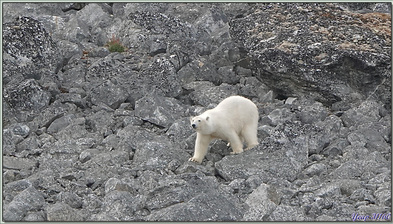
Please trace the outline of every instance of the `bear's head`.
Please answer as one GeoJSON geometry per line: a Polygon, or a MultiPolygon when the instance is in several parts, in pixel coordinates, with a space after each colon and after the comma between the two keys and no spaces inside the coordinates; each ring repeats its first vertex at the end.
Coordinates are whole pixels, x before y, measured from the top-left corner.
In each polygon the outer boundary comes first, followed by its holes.
{"type": "Polygon", "coordinates": [[[195,117],[191,117],[190,120],[192,128],[196,130],[197,131],[202,132],[206,131],[207,127],[207,123],[209,120],[209,116],[204,117],[202,116],[197,116],[195,117]]]}

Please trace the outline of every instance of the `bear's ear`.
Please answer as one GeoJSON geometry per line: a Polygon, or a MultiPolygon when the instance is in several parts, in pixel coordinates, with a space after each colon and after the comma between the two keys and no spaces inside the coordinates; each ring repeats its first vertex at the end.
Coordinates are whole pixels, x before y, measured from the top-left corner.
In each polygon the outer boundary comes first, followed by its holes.
{"type": "Polygon", "coordinates": [[[209,116],[207,116],[206,119],[207,122],[209,120],[209,116]]]}

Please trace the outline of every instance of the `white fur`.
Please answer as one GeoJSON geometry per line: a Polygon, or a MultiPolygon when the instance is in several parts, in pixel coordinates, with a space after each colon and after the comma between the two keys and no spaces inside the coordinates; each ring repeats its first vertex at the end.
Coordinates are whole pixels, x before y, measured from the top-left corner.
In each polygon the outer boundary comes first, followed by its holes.
{"type": "Polygon", "coordinates": [[[247,145],[245,151],[258,145],[257,132],[258,121],[259,117],[257,107],[252,101],[240,96],[232,96],[225,99],[214,108],[205,112],[198,116],[191,118],[191,124],[197,132],[197,137],[196,139],[194,156],[188,160],[201,163],[207,152],[209,143],[214,139],[221,139],[229,142],[233,151],[231,154],[237,154],[243,152],[243,142],[245,141],[247,145]]]}

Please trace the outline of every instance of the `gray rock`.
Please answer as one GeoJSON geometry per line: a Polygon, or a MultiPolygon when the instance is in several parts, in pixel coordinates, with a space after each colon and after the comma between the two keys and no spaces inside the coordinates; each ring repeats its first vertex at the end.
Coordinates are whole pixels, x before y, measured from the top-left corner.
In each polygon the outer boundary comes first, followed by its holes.
{"type": "Polygon", "coordinates": [[[26,171],[24,170],[20,171],[16,170],[3,170],[5,171],[3,175],[3,180],[5,184],[15,181],[21,180],[25,178],[30,175],[30,171],[26,171]]]}
{"type": "Polygon", "coordinates": [[[205,193],[202,193],[185,203],[177,204],[161,210],[157,212],[153,213],[149,216],[149,220],[154,221],[233,221],[240,220],[241,216],[240,211],[233,206],[227,199],[218,195],[209,195],[205,193]]]}
{"type": "MultiPolygon", "coordinates": [[[[92,153],[93,150],[91,150],[88,149],[84,151],[79,155],[79,158],[80,162],[84,163],[91,159],[93,155],[93,151],[92,153]]],[[[97,150],[94,150],[96,153],[97,153],[97,150]]]]}
{"type": "Polygon", "coordinates": [[[30,129],[27,125],[23,124],[15,124],[10,127],[12,130],[13,134],[21,136],[24,138],[25,138],[29,135],[30,131],[30,129]]]}
{"type": "Polygon", "coordinates": [[[87,107],[87,104],[85,99],[83,99],[81,95],[77,93],[64,93],[56,95],[56,99],[60,101],[62,103],[72,103],[79,107],[83,109],[87,107]]]}
{"type": "Polygon", "coordinates": [[[42,194],[33,187],[29,187],[16,196],[14,198],[4,209],[4,213],[3,216],[4,220],[9,221],[21,221],[27,213],[29,211],[36,211],[40,209],[44,206],[45,202],[45,200],[42,194]]]}
{"type": "MultiPolygon", "coordinates": [[[[364,27],[360,26],[353,30],[352,35],[345,35],[334,39],[334,46],[341,46],[338,50],[333,48],[332,42],[324,39],[326,31],[323,27],[330,27],[333,20],[327,22],[317,19],[322,15],[317,13],[312,15],[304,14],[299,8],[309,11],[313,11],[313,6],[306,4],[286,4],[282,5],[258,4],[247,16],[233,19],[230,29],[231,37],[239,42],[250,54],[254,61],[254,70],[259,72],[258,76],[268,83],[284,96],[306,96],[317,99],[326,105],[340,101],[351,102],[350,93],[358,93],[365,96],[379,88],[390,88],[386,81],[390,74],[383,65],[389,60],[388,52],[382,50],[386,43],[380,40],[377,45],[384,56],[380,55],[376,57],[371,51],[351,52],[353,48],[345,44],[355,33],[370,39],[377,33],[363,33],[364,27]],[[284,24],[276,19],[275,15],[285,12],[298,22],[298,26],[290,26],[291,22],[284,24]],[[378,73],[378,77],[364,76],[363,67],[378,73]],[[305,31],[300,27],[316,27],[305,31]],[[255,28],[255,22],[262,25],[255,28]],[[340,70],[345,72],[340,74],[340,70]],[[353,81],[350,85],[349,80],[353,81]],[[308,38],[313,35],[312,39],[308,38]]],[[[316,7],[334,11],[341,15],[347,15],[347,11],[339,9],[336,5],[322,5],[316,7]]],[[[334,20],[334,22],[347,26],[345,21],[334,20]]],[[[333,36],[338,35],[339,30],[330,30],[333,36]]],[[[383,93],[378,93],[378,97],[386,99],[383,93]]]]}
{"type": "Polygon", "coordinates": [[[134,164],[139,166],[143,169],[161,169],[170,168],[171,162],[176,160],[180,162],[183,162],[189,159],[189,154],[182,151],[173,146],[169,141],[156,141],[159,139],[156,139],[139,146],[136,150],[133,158],[134,164]]]}
{"type": "Polygon", "coordinates": [[[35,160],[24,158],[22,158],[5,156],[3,158],[3,167],[7,169],[26,170],[30,170],[38,166],[39,163],[35,160]]]}
{"type": "Polygon", "coordinates": [[[352,200],[359,201],[368,201],[372,203],[374,203],[376,202],[375,199],[370,190],[362,189],[358,189],[354,191],[349,198],[352,200]]]}
{"type": "Polygon", "coordinates": [[[14,197],[24,190],[32,186],[32,183],[29,181],[25,179],[21,179],[23,180],[10,181],[10,182],[5,184],[3,191],[5,196],[5,198],[4,198],[7,203],[11,202],[14,197]]]}
{"type": "MultiPolygon", "coordinates": [[[[24,17],[18,17],[10,22],[4,24],[3,34],[4,40],[3,44],[4,52],[9,55],[4,62],[5,67],[4,75],[5,83],[6,85],[15,73],[21,73],[25,79],[34,79],[38,80],[45,76],[49,76],[56,68],[58,57],[56,45],[47,31],[40,22],[32,18],[22,16],[24,17]]],[[[16,96],[11,96],[9,97],[13,98],[16,96]]]]}
{"type": "Polygon", "coordinates": [[[173,139],[174,142],[182,142],[194,133],[194,129],[193,131],[190,124],[190,118],[188,117],[184,118],[181,118],[173,122],[173,123],[168,129],[166,133],[169,137],[173,139]]]}
{"type": "Polygon", "coordinates": [[[91,97],[91,102],[95,105],[99,105],[99,103],[103,103],[107,105],[113,109],[117,109],[121,104],[122,103],[124,103],[128,96],[128,95],[124,94],[125,90],[124,89],[121,85],[118,85],[108,80],[101,84],[97,86],[92,88],[90,93],[91,97]]]}
{"type": "Polygon", "coordinates": [[[333,170],[330,174],[331,177],[337,179],[356,179],[362,177],[362,174],[367,171],[372,173],[376,172],[378,168],[384,166],[384,165],[375,161],[365,160],[349,160],[338,167],[337,169],[333,170]]]}
{"type": "Polygon", "coordinates": [[[259,151],[260,147],[235,155],[226,156],[221,160],[215,164],[218,173],[226,180],[233,180],[237,178],[241,178],[246,179],[251,176],[256,175],[260,175],[264,173],[276,175],[278,177],[289,180],[295,180],[298,173],[301,169],[302,165],[305,161],[306,154],[303,152],[295,152],[287,147],[286,152],[278,151],[269,154],[265,151],[259,151]],[[292,159],[295,155],[298,159],[295,163],[292,159]]]}
{"type": "Polygon", "coordinates": [[[148,121],[153,124],[167,128],[176,120],[185,115],[185,109],[183,105],[179,101],[169,98],[162,97],[158,96],[146,96],[137,101],[135,105],[135,115],[141,117],[142,120],[148,121]]]}
{"type": "Polygon", "coordinates": [[[30,151],[32,151],[38,148],[39,148],[39,142],[36,135],[34,134],[32,134],[32,135],[28,137],[21,142],[16,145],[16,150],[17,152],[21,152],[25,150],[30,151]]]}
{"type": "Polygon", "coordinates": [[[120,191],[125,191],[133,193],[133,188],[130,186],[124,183],[120,180],[116,178],[110,178],[105,184],[105,192],[106,194],[110,193],[110,192],[115,190],[120,191]]]}
{"type": "Polygon", "coordinates": [[[76,118],[74,114],[69,114],[64,116],[63,116],[53,121],[49,126],[47,130],[48,133],[51,134],[56,133],[65,128],[72,123],[72,121],[76,118]]]}
{"type": "Polygon", "coordinates": [[[280,205],[271,213],[268,219],[268,221],[306,221],[310,219],[305,216],[305,215],[302,208],[292,206],[284,205],[280,205]]]}
{"type": "Polygon", "coordinates": [[[36,81],[32,79],[28,79],[14,86],[10,86],[5,88],[4,98],[9,105],[13,108],[17,110],[34,111],[38,111],[48,106],[51,94],[42,89],[42,88],[36,81]]]}
{"type": "Polygon", "coordinates": [[[324,164],[315,164],[311,165],[311,166],[304,170],[304,174],[308,176],[321,175],[319,174],[326,173],[327,171],[327,166],[324,164]]]}
{"type": "Polygon", "coordinates": [[[338,155],[343,155],[343,152],[346,147],[350,144],[346,139],[335,139],[334,141],[330,143],[327,147],[323,149],[321,153],[325,156],[330,156],[334,157],[338,155]]]}
{"type": "Polygon", "coordinates": [[[391,193],[390,189],[391,185],[387,182],[386,182],[374,192],[374,195],[377,201],[380,206],[386,206],[391,207],[391,193]]]}
{"type": "Polygon", "coordinates": [[[272,195],[271,191],[275,191],[274,190],[271,186],[264,184],[262,184],[250,194],[245,202],[248,206],[249,207],[248,211],[245,212],[243,219],[245,221],[266,221],[269,216],[276,208],[277,204],[273,198],[273,202],[272,200],[272,195]]]}
{"type": "Polygon", "coordinates": [[[345,126],[357,126],[364,123],[365,120],[369,122],[375,122],[379,120],[380,118],[379,112],[379,108],[382,106],[377,103],[378,102],[372,101],[365,101],[357,107],[351,109],[347,111],[342,115],[342,119],[345,126]]]}
{"type": "Polygon", "coordinates": [[[3,182],[3,218],[7,221],[297,221],[351,221],[354,214],[391,213],[391,63],[389,3],[323,3],[319,4],[297,3],[21,3],[4,3],[3,8],[3,182]],[[237,155],[229,155],[230,150],[223,140],[213,141],[202,165],[187,161],[193,153],[196,133],[189,127],[189,118],[214,107],[225,98],[232,95],[241,95],[250,99],[257,105],[260,116],[258,124],[259,146],[237,155]],[[108,53],[107,44],[111,39],[126,47],[124,52],[108,53]]]}
{"type": "Polygon", "coordinates": [[[62,202],[68,205],[73,208],[78,209],[78,208],[82,208],[83,202],[82,203],[82,198],[75,194],[76,193],[68,192],[62,192],[56,197],[58,197],[58,201],[62,202]]]}
{"type": "Polygon", "coordinates": [[[133,221],[139,219],[135,215],[136,211],[142,209],[143,203],[143,196],[134,196],[130,193],[125,191],[119,191],[115,190],[110,192],[106,194],[103,202],[103,209],[104,213],[107,217],[111,217],[110,221],[111,220],[124,221],[133,221]]]}
{"type": "Polygon", "coordinates": [[[104,58],[110,54],[110,52],[107,48],[103,47],[97,47],[99,48],[95,48],[87,54],[89,55],[87,56],[91,57],[95,57],[104,58]]]}
{"type": "Polygon", "coordinates": [[[47,220],[46,215],[43,211],[38,211],[40,212],[34,212],[26,214],[26,215],[22,221],[26,221],[39,222],[43,222],[47,220]]]}
{"type": "Polygon", "coordinates": [[[343,179],[341,180],[336,180],[336,182],[340,187],[341,193],[344,195],[349,196],[356,190],[362,187],[361,184],[362,183],[358,180],[348,179],[343,179]]]}
{"type": "MultiPolygon", "coordinates": [[[[190,97],[194,104],[199,105],[206,107],[214,107],[220,102],[224,99],[232,95],[237,95],[238,90],[237,89],[237,88],[224,83],[219,86],[216,86],[212,87],[210,82],[197,82],[192,93],[190,97]]],[[[194,84],[196,83],[192,83],[190,84],[194,84]]]]}
{"type": "Polygon", "coordinates": [[[50,221],[83,221],[85,220],[85,216],[83,215],[82,211],[77,210],[62,202],[57,202],[56,204],[49,206],[46,208],[47,214],[47,220],[50,221]]]}
{"type": "Polygon", "coordinates": [[[271,112],[268,116],[272,124],[273,125],[275,126],[280,123],[284,123],[286,120],[290,120],[292,118],[290,110],[286,108],[279,108],[281,109],[276,109],[271,112]]]}
{"type": "Polygon", "coordinates": [[[341,191],[340,186],[336,183],[332,183],[334,184],[327,184],[323,186],[315,192],[315,194],[316,196],[325,198],[332,197],[336,197],[341,195],[341,191]]]}
{"type": "Polygon", "coordinates": [[[179,174],[188,173],[192,173],[201,172],[208,176],[214,176],[215,174],[215,168],[211,166],[207,165],[206,166],[202,166],[198,164],[191,162],[187,162],[185,163],[176,169],[175,173],[179,174]]]}
{"type": "Polygon", "coordinates": [[[301,121],[309,124],[314,123],[318,121],[324,121],[328,114],[328,112],[327,110],[321,103],[317,102],[312,105],[304,107],[302,110],[299,114],[300,118],[301,121]]]}
{"type": "Polygon", "coordinates": [[[2,137],[3,141],[3,153],[6,155],[8,155],[16,152],[16,144],[17,144],[23,141],[23,137],[18,135],[16,135],[9,129],[3,129],[3,133],[2,137]]]}
{"type": "Polygon", "coordinates": [[[87,24],[90,28],[99,27],[103,27],[107,26],[110,21],[110,17],[107,12],[104,11],[102,7],[98,4],[93,3],[88,5],[76,13],[76,17],[81,21],[82,21],[87,24]]]}

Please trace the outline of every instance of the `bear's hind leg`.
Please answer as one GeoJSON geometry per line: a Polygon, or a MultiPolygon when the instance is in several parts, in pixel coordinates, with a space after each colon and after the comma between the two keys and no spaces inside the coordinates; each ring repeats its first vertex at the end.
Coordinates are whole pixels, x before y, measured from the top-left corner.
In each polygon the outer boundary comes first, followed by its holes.
{"type": "Polygon", "coordinates": [[[229,154],[238,154],[243,152],[243,144],[239,136],[234,132],[228,137],[231,148],[234,151],[229,154]]]}
{"type": "Polygon", "coordinates": [[[244,150],[248,150],[258,145],[257,131],[257,127],[251,126],[246,126],[242,132],[242,137],[244,138],[247,145],[247,148],[244,150]]]}

